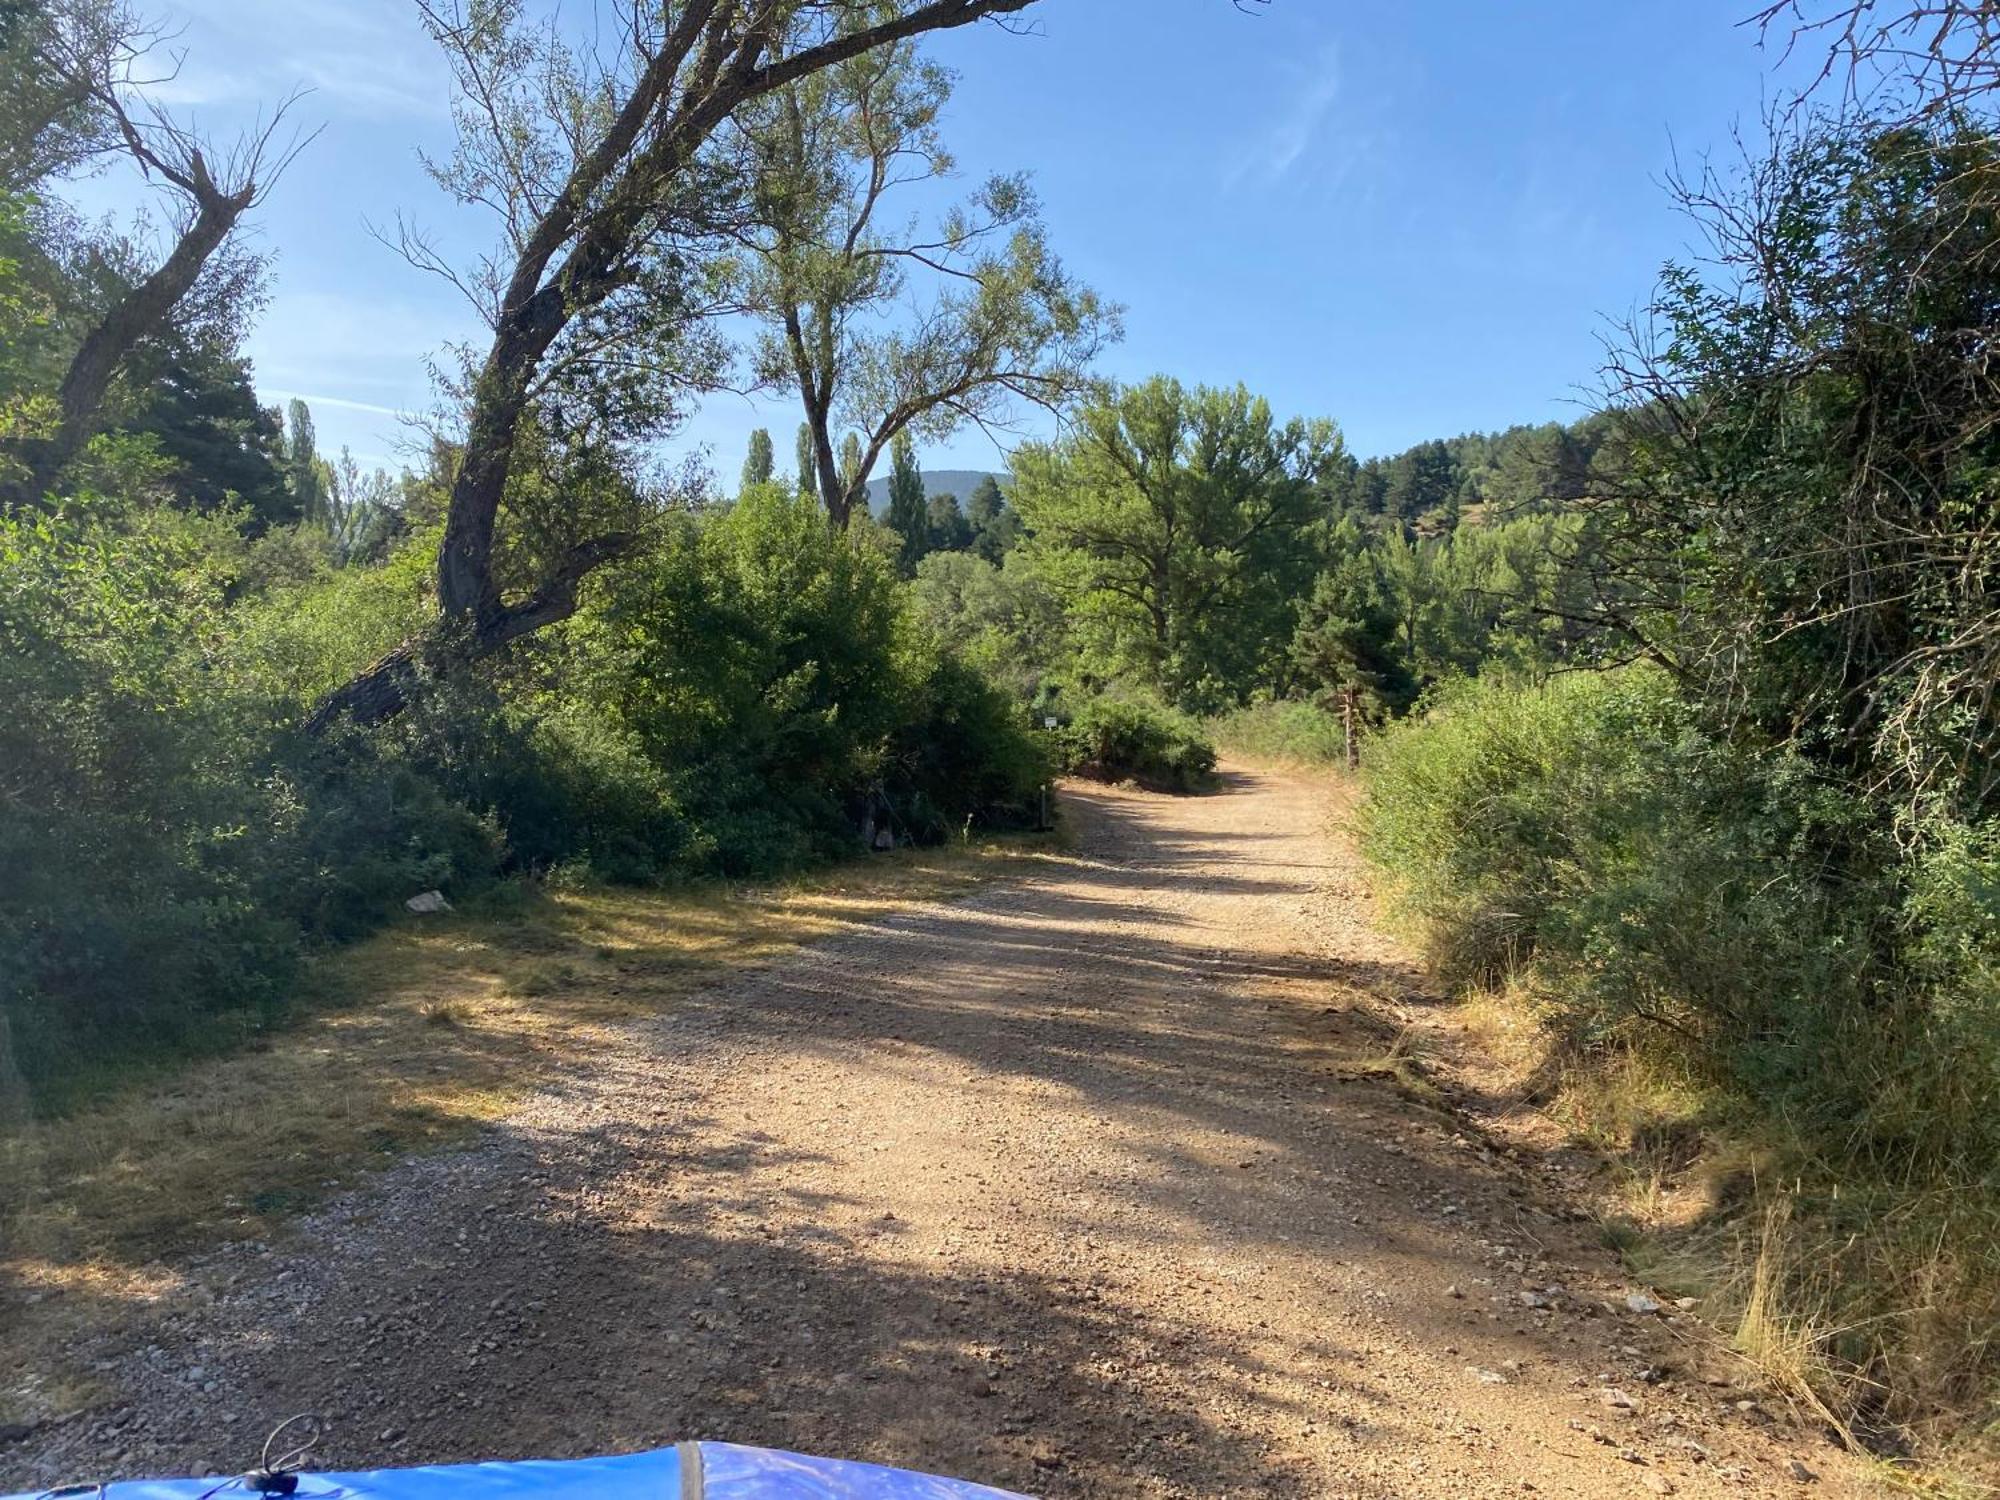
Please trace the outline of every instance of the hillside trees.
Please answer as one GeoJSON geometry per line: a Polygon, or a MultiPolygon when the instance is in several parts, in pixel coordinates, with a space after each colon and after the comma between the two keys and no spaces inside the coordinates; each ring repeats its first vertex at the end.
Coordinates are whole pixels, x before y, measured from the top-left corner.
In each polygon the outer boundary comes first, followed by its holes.
{"type": "Polygon", "coordinates": [[[953,166],[937,124],[952,87],[950,75],[902,43],[857,56],[773,92],[745,113],[746,137],[756,179],[755,224],[743,236],[753,256],[748,301],[768,326],[756,360],[760,379],[795,390],[804,408],[818,490],[833,525],[844,528],[882,454],[902,433],[940,439],[966,423],[1004,428],[1017,402],[1058,409],[1081,391],[1088,365],[1118,327],[1117,313],[1067,274],[1050,248],[1034,196],[1022,176],[994,176],[928,229],[890,219],[898,189],[951,176],[953,166]],[[835,435],[842,426],[857,441],[857,463],[839,461],[835,435]]]}
{"type": "Polygon", "coordinates": [[[1300,597],[1308,592],[1317,562],[1315,528],[1326,512],[1320,482],[1341,453],[1340,435],[1329,421],[1275,421],[1267,403],[1243,390],[1188,389],[1170,378],[1158,377],[1091,402],[1078,413],[1071,434],[1057,443],[1025,446],[1015,456],[1015,503],[1030,534],[1027,549],[1074,607],[1078,629],[1101,676],[1130,673],[1174,703],[1208,706],[1235,700],[1281,671],[1300,597]]]}

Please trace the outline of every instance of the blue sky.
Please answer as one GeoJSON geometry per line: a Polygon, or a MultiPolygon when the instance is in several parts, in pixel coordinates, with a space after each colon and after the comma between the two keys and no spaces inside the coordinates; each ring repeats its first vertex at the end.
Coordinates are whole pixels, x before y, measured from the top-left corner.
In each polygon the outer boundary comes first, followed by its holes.
{"type": "MultiPolygon", "coordinates": [[[[1020,167],[1033,171],[1056,245],[1076,273],[1127,308],[1127,338],[1104,362],[1121,379],[1167,371],[1191,382],[1248,383],[1285,415],[1332,416],[1360,455],[1393,451],[1425,437],[1574,415],[1598,364],[1605,323],[1641,303],[1664,259],[1685,254],[1689,234],[1658,184],[1673,157],[1726,149],[1732,125],[1755,125],[1776,61],[1741,22],[1752,0],[1443,0],[1385,7],[1351,0],[1281,0],[1248,17],[1223,0],[1042,0],[1026,37],[978,27],[939,40],[935,51],[962,73],[947,132],[967,178],[1020,167]]],[[[367,462],[394,463],[403,412],[429,404],[426,356],[477,328],[452,289],[411,269],[370,235],[401,213],[463,249],[485,241],[481,220],[452,206],[421,172],[416,151],[448,148],[447,74],[401,0],[161,0],[189,57],[172,90],[181,112],[219,131],[296,85],[313,89],[299,116],[325,129],[259,213],[257,235],[276,255],[274,295],[249,344],[265,399],[309,398],[324,448],[348,444],[367,462]]],[[[798,418],[786,400],[715,396],[676,441],[733,474],[752,426],[771,427],[783,462],[798,418]]],[[[976,432],[923,453],[927,466],[1000,467],[1003,456],[976,432]]],[[[97,209],[135,201],[123,172],[84,187],[97,209]]]]}

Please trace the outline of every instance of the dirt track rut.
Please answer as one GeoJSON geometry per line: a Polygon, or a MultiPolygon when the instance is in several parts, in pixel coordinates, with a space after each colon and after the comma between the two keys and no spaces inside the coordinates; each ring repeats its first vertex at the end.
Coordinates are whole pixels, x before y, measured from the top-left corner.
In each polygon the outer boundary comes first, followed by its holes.
{"type": "Polygon", "coordinates": [[[1807,1493],[1793,1461],[1820,1472],[1811,1493],[1846,1493],[1826,1445],[1743,1392],[1702,1382],[1718,1366],[1682,1319],[1629,1313],[1624,1283],[1524,1154],[1512,1159],[1471,1122],[1414,1104],[1353,1066],[1425,1002],[1420,976],[1368,922],[1356,871],[1311,780],[1238,770],[1218,796],[1174,799],[1094,786],[1069,791],[1079,847],[1030,878],[906,914],[713,988],[645,1023],[462,1151],[407,1162],[338,1200],[277,1245],[231,1247],[188,1268],[202,1295],[102,1362],[124,1404],[0,1453],[0,1490],[96,1473],[244,1468],[265,1425],[296,1409],[332,1419],[324,1466],[579,1454],[701,1436],[901,1463],[1049,1496],[1421,1496],[1807,1493]]]}

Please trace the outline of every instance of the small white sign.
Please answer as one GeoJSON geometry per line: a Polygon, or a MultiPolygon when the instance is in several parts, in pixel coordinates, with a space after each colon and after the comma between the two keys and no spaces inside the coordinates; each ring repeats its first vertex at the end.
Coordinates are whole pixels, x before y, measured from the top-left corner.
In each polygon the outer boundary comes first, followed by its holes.
{"type": "Polygon", "coordinates": [[[1053,730],[1059,727],[1060,722],[1058,717],[1052,715],[1045,716],[1043,722],[1046,729],[1053,730]]]}

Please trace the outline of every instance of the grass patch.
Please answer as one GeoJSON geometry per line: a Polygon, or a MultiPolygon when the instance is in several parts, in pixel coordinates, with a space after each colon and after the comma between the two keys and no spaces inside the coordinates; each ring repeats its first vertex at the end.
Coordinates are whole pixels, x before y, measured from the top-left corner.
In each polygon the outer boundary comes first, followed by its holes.
{"type": "Polygon", "coordinates": [[[1345,733],[1341,715],[1304,702],[1268,702],[1245,707],[1211,719],[1206,727],[1219,751],[1228,756],[1293,769],[1345,769],[1345,733]]]}
{"type": "Polygon", "coordinates": [[[232,1238],[262,1238],[372,1168],[464,1139],[566,1063],[586,1055],[617,1023],[660,1011],[718,975],[768,964],[801,947],[917,903],[954,896],[992,878],[1029,869],[1054,846],[1051,838],[1022,838],[890,853],[781,884],[551,890],[520,886],[460,912],[406,922],[317,962],[286,1026],[262,1032],[234,1055],[135,1068],[69,1113],[0,1130],[0,1326],[15,1370],[40,1372],[29,1385],[0,1389],[0,1423],[44,1418],[81,1404],[88,1382],[65,1374],[64,1349],[91,1327],[155,1306],[181,1289],[169,1258],[232,1238]]]}

